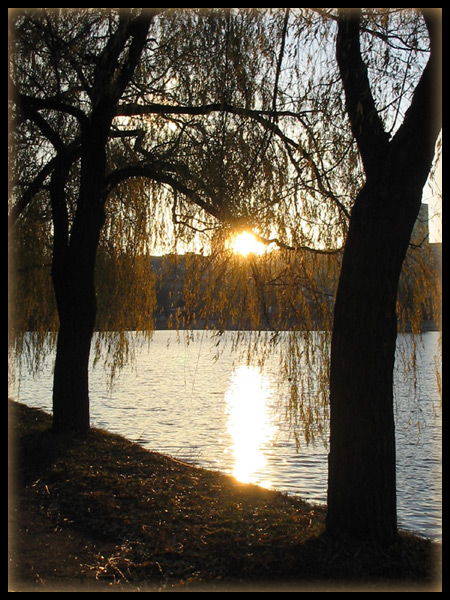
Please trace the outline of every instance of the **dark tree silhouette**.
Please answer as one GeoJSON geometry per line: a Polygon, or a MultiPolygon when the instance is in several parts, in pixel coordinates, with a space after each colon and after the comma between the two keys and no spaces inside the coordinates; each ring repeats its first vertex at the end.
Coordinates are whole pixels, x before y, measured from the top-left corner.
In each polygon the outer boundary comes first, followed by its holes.
{"type": "Polygon", "coordinates": [[[397,534],[396,511],[395,444],[393,402],[393,373],[397,333],[396,300],[401,269],[420,207],[423,189],[431,167],[436,140],[441,127],[436,100],[436,85],[439,81],[440,43],[436,24],[427,16],[427,23],[431,38],[431,55],[417,87],[410,107],[399,130],[390,141],[376,110],[367,75],[367,69],[361,57],[359,37],[359,13],[344,12],[339,15],[339,29],[336,52],[346,96],[346,108],[364,165],[366,181],[356,199],[352,210],[335,305],[331,357],[330,402],[331,408],[327,532],[332,535],[371,539],[384,543],[393,542],[397,534]]]}

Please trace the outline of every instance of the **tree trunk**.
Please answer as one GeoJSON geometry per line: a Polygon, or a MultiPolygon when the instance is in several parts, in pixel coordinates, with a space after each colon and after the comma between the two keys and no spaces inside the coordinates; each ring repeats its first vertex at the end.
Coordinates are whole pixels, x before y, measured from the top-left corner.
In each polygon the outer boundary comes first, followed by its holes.
{"type": "Polygon", "coordinates": [[[96,314],[96,306],[93,265],[77,265],[69,258],[60,262],[62,269],[53,269],[53,282],[57,300],[60,323],[54,372],[53,397],[53,430],[61,432],[81,432],[89,430],[89,407],[88,372],[90,349],[96,314]]]}
{"type": "Polygon", "coordinates": [[[97,308],[94,279],[96,255],[101,231],[105,219],[103,199],[106,158],[106,127],[100,128],[92,126],[84,135],[81,161],[80,186],[76,212],[69,240],[63,224],[67,217],[57,220],[58,210],[63,204],[60,198],[63,194],[63,186],[57,179],[53,191],[54,195],[53,206],[55,229],[52,275],[60,323],[55,363],[53,393],[53,427],[54,431],[81,432],[89,429],[89,405],[88,374],[91,340],[95,324],[97,308]],[[60,236],[60,228],[64,232],[60,236]]]}
{"type": "Polygon", "coordinates": [[[439,104],[435,102],[440,78],[439,28],[429,16],[425,17],[430,36],[432,51],[403,122],[391,141],[385,132],[372,96],[366,67],[362,59],[359,44],[359,11],[352,13],[341,11],[338,19],[337,58],[346,95],[346,108],[366,173],[366,183],[358,195],[352,211],[335,304],[330,373],[330,446],[329,461],[327,535],[390,544],[397,538],[395,437],[393,407],[393,374],[397,333],[396,310],[397,291],[402,265],[421,203],[422,191],[432,164],[435,143],[441,124],[439,104]]]}
{"type": "Polygon", "coordinates": [[[348,238],[346,243],[335,308],[330,375],[330,402],[331,406],[327,533],[334,536],[376,541],[387,545],[397,537],[396,509],[396,472],[393,403],[393,376],[397,331],[396,306],[397,289],[403,260],[407,250],[412,229],[420,207],[422,187],[414,193],[406,190],[392,177],[381,178],[380,183],[366,184],[358,196],[352,213],[348,238]]]}
{"type": "Polygon", "coordinates": [[[62,152],[59,168],[55,169],[50,189],[54,227],[54,245],[52,273],[60,324],[54,375],[53,402],[53,429],[59,431],[86,431],[89,427],[89,407],[88,372],[91,341],[96,319],[96,304],[94,278],[96,256],[100,235],[105,219],[104,209],[107,143],[117,104],[130,80],[137,65],[146,41],[147,34],[153,14],[132,18],[124,14],[120,17],[115,33],[111,35],[97,61],[90,93],[92,104],[91,115],[81,121],[80,183],[75,215],[69,237],[69,219],[67,211],[65,184],[72,164],[68,153],[62,152]],[[120,60],[123,51],[130,40],[126,58],[120,60]]]}

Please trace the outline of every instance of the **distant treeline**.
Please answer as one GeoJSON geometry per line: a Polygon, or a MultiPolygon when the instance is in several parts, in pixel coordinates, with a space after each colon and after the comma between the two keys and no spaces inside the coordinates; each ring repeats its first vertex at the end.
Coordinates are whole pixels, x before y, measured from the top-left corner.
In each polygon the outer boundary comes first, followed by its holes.
{"type": "MultiPolygon", "coordinates": [[[[151,328],[281,329],[297,328],[308,329],[330,329],[332,325],[333,304],[339,276],[340,254],[332,255],[309,253],[280,254],[280,258],[273,257],[221,258],[193,254],[132,257],[126,254],[112,257],[100,250],[97,263],[96,282],[98,313],[97,330],[143,330],[151,328]]],[[[425,244],[418,248],[411,248],[406,260],[398,297],[399,330],[408,330],[420,328],[427,330],[440,328],[440,314],[442,267],[442,244],[425,244]]],[[[9,313],[16,319],[16,326],[24,330],[54,330],[58,324],[49,264],[16,270],[14,285],[14,301],[9,313]],[[30,294],[34,294],[35,302],[29,303],[30,294]]]]}

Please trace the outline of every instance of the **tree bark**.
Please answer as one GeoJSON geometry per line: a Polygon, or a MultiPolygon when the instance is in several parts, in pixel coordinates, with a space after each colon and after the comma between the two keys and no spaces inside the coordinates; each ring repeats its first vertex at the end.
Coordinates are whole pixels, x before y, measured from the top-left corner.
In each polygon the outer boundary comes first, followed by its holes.
{"type": "MultiPolygon", "coordinates": [[[[67,303],[72,315],[60,316],[60,327],[58,339],[54,372],[53,393],[53,430],[59,432],[83,432],[88,430],[90,425],[89,406],[88,371],[91,340],[94,326],[96,309],[95,304],[95,295],[86,289],[81,292],[80,286],[76,289],[60,279],[54,278],[55,290],[66,287],[66,291],[71,291],[75,301],[85,297],[76,306],[74,302],[67,303]]],[[[73,269],[67,269],[68,276],[73,275],[73,269]]]]}
{"type": "Polygon", "coordinates": [[[345,249],[335,308],[332,347],[330,381],[331,398],[327,533],[335,536],[377,541],[383,544],[393,543],[397,534],[396,511],[396,473],[393,401],[393,374],[397,333],[396,300],[399,277],[414,223],[420,207],[421,188],[414,197],[395,197],[393,182],[386,180],[379,185],[366,185],[356,200],[345,249]]]}
{"type": "MultiPolygon", "coordinates": [[[[60,215],[60,224],[58,228],[58,210],[53,208],[55,231],[52,276],[60,321],[54,373],[53,398],[53,430],[58,431],[84,432],[90,428],[88,372],[91,341],[95,324],[97,307],[94,281],[95,263],[100,234],[104,221],[103,195],[106,159],[106,129],[92,126],[84,133],[79,194],[76,213],[69,241],[67,229],[63,227],[68,215],[60,215]],[[59,235],[59,228],[65,230],[59,235]]],[[[57,196],[51,204],[60,206],[60,212],[65,210],[63,183],[51,191],[57,196]]]]}
{"type": "Polygon", "coordinates": [[[397,333],[396,310],[397,291],[402,265],[421,203],[422,191],[432,164],[435,142],[441,126],[434,101],[438,63],[436,45],[414,94],[413,100],[402,125],[393,139],[388,141],[376,112],[365,68],[359,51],[359,16],[342,13],[339,19],[339,32],[337,40],[337,57],[346,94],[347,111],[363,162],[366,174],[366,183],[358,195],[352,211],[335,305],[330,374],[330,441],[328,495],[327,534],[334,537],[367,540],[387,545],[397,538],[395,436],[393,406],[393,373],[397,333]]]}

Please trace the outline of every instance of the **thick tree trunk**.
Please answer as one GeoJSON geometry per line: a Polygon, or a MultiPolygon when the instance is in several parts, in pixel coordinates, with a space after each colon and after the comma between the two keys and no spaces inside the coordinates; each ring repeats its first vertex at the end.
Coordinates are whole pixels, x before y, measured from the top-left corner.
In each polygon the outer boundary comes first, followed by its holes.
{"type": "Polygon", "coordinates": [[[440,79],[439,31],[430,16],[426,17],[432,51],[403,122],[393,139],[389,140],[377,111],[359,44],[359,28],[360,10],[350,13],[342,9],[339,15],[336,53],[346,96],[346,108],[366,173],[366,184],[358,195],[352,212],[335,305],[330,374],[330,437],[327,532],[331,536],[391,544],[397,537],[396,508],[396,472],[393,403],[393,373],[397,333],[396,312],[397,291],[402,265],[420,206],[423,188],[430,170],[441,122],[439,106],[434,99],[440,79]]]}
{"type": "Polygon", "coordinates": [[[396,305],[397,289],[403,260],[407,250],[411,232],[420,207],[421,187],[414,195],[398,188],[398,182],[381,178],[381,184],[366,184],[355,202],[345,249],[335,308],[330,377],[330,401],[331,409],[327,533],[333,536],[376,541],[387,545],[397,537],[396,509],[396,473],[393,401],[393,373],[397,332],[396,305]]]}
{"type": "Polygon", "coordinates": [[[61,432],[82,432],[89,430],[89,406],[88,373],[91,339],[95,323],[96,307],[93,266],[80,268],[69,259],[65,259],[61,265],[62,270],[53,269],[53,281],[57,300],[60,322],[54,372],[53,397],[53,430],[61,432]]]}
{"type": "Polygon", "coordinates": [[[80,184],[76,212],[69,236],[69,221],[67,210],[65,185],[72,163],[64,152],[52,178],[51,193],[54,228],[54,246],[52,274],[60,322],[54,377],[53,402],[53,429],[59,431],[81,432],[89,429],[89,410],[88,371],[91,340],[96,318],[96,304],[94,280],[95,261],[101,231],[105,218],[104,210],[107,143],[117,104],[132,76],[145,44],[148,30],[153,14],[134,18],[124,15],[120,17],[115,33],[111,36],[98,59],[90,92],[92,107],[90,115],[81,122],[81,153],[80,184]],[[120,58],[129,40],[130,42],[126,58],[121,62],[120,58]]]}
{"type": "Polygon", "coordinates": [[[88,373],[89,356],[92,333],[83,323],[83,330],[77,328],[71,324],[61,324],[58,338],[57,353],[55,364],[53,391],[53,430],[57,432],[83,432],[88,430],[90,425],[89,410],[88,373]]]}
{"type": "MultiPolygon", "coordinates": [[[[89,408],[88,373],[91,341],[95,323],[97,310],[94,279],[95,264],[100,235],[105,219],[103,203],[103,197],[106,157],[105,149],[107,133],[104,124],[102,128],[92,126],[84,136],[81,163],[80,188],[77,205],[77,209],[69,240],[67,231],[59,237],[56,225],[52,272],[52,276],[60,322],[54,373],[53,398],[53,430],[63,432],[81,432],[89,429],[89,408]]],[[[54,203],[54,223],[58,223],[56,216],[61,203],[56,196],[54,203]]],[[[57,180],[53,191],[55,195],[64,193],[57,180]]]]}

